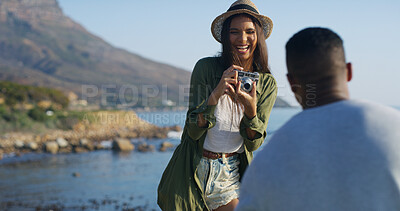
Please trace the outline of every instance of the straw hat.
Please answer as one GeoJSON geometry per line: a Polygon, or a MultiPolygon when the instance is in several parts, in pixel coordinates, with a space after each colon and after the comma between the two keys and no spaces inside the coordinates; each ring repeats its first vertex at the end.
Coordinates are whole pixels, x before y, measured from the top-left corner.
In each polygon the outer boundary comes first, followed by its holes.
{"type": "Polygon", "coordinates": [[[211,29],[213,37],[219,42],[221,43],[221,39],[222,27],[225,20],[231,16],[236,14],[245,13],[250,15],[256,18],[261,23],[261,27],[263,30],[266,39],[269,37],[272,31],[273,26],[273,22],[272,21],[269,17],[261,15],[258,10],[254,4],[254,3],[249,0],[236,0],[230,7],[227,12],[224,13],[215,18],[213,22],[212,21],[211,29]]]}

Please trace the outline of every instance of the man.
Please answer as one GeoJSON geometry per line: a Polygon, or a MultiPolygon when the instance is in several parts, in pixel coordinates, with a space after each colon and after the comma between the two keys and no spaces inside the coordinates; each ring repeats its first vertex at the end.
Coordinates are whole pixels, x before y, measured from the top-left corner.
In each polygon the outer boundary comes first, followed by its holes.
{"type": "Polygon", "coordinates": [[[240,200],[237,210],[310,211],[341,210],[363,210],[400,210],[400,112],[391,108],[370,102],[350,100],[348,90],[347,83],[352,77],[352,65],[345,62],[343,43],[340,37],[329,29],[321,28],[307,28],[294,35],[288,42],[286,46],[286,55],[288,72],[287,76],[297,100],[303,106],[303,111],[295,116],[274,134],[269,143],[257,155],[244,176],[241,188],[240,200]]]}

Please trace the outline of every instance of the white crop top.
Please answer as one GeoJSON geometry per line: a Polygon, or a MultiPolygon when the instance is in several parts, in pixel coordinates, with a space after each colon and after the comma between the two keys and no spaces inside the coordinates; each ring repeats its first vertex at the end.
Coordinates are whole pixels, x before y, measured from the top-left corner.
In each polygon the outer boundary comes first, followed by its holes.
{"type": "Polygon", "coordinates": [[[227,153],[238,152],[240,153],[244,151],[243,144],[243,139],[239,131],[240,122],[243,117],[244,113],[242,107],[232,101],[232,100],[226,93],[219,98],[214,114],[216,118],[216,122],[214,127],[208,130],[204,143],[203,148],[210,151],[218,153],[227,153]]]}

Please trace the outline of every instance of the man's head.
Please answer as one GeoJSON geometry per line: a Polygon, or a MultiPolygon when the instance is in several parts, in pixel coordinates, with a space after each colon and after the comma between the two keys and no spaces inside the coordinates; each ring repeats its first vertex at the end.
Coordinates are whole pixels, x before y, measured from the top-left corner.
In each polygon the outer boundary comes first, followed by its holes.
{"type": "Polygon", "coordinates": [[[351,63],[346,64],[342,38],[341,39],[337,34],[330,30],[325,28],[306,28],[293,36],[286,44],[286,58],[288,73],[288,79],[299,103],[302,104],[303,108],[313,107],[348,98],[347,81],[351,80],[351,63]],[[312,90],[312,94],[308,93],[312,90]]]}

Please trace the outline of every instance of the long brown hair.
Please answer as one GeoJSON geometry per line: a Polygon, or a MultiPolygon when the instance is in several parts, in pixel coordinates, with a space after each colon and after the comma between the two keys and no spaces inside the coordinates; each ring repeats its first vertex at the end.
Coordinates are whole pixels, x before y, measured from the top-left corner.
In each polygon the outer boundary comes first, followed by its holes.
{"type": "Polygon", "coordinates": [[[232,46],[229,38],[230,26],[233,18],[240,16],[245,16],[251,18],[251,19],[255,26],[257,35],[257,45],[254,51],[253,56],[253,71],[264,73],[270,73],[270,69],[268,63],[268,53],[266,44],[265,40],[265,36],[261,27],[261,25],[257,19],[252,16],[245,13],[240,13],[242,14],[237,14],[233,15],[226,19],[223,25],[221,33],[222,52],[220,54],[221,60],[225,70],[233,64],[241,66],[245,64],[240,64],[240,61],[238,61],[238,57],[233,52],[232,46]]]}

